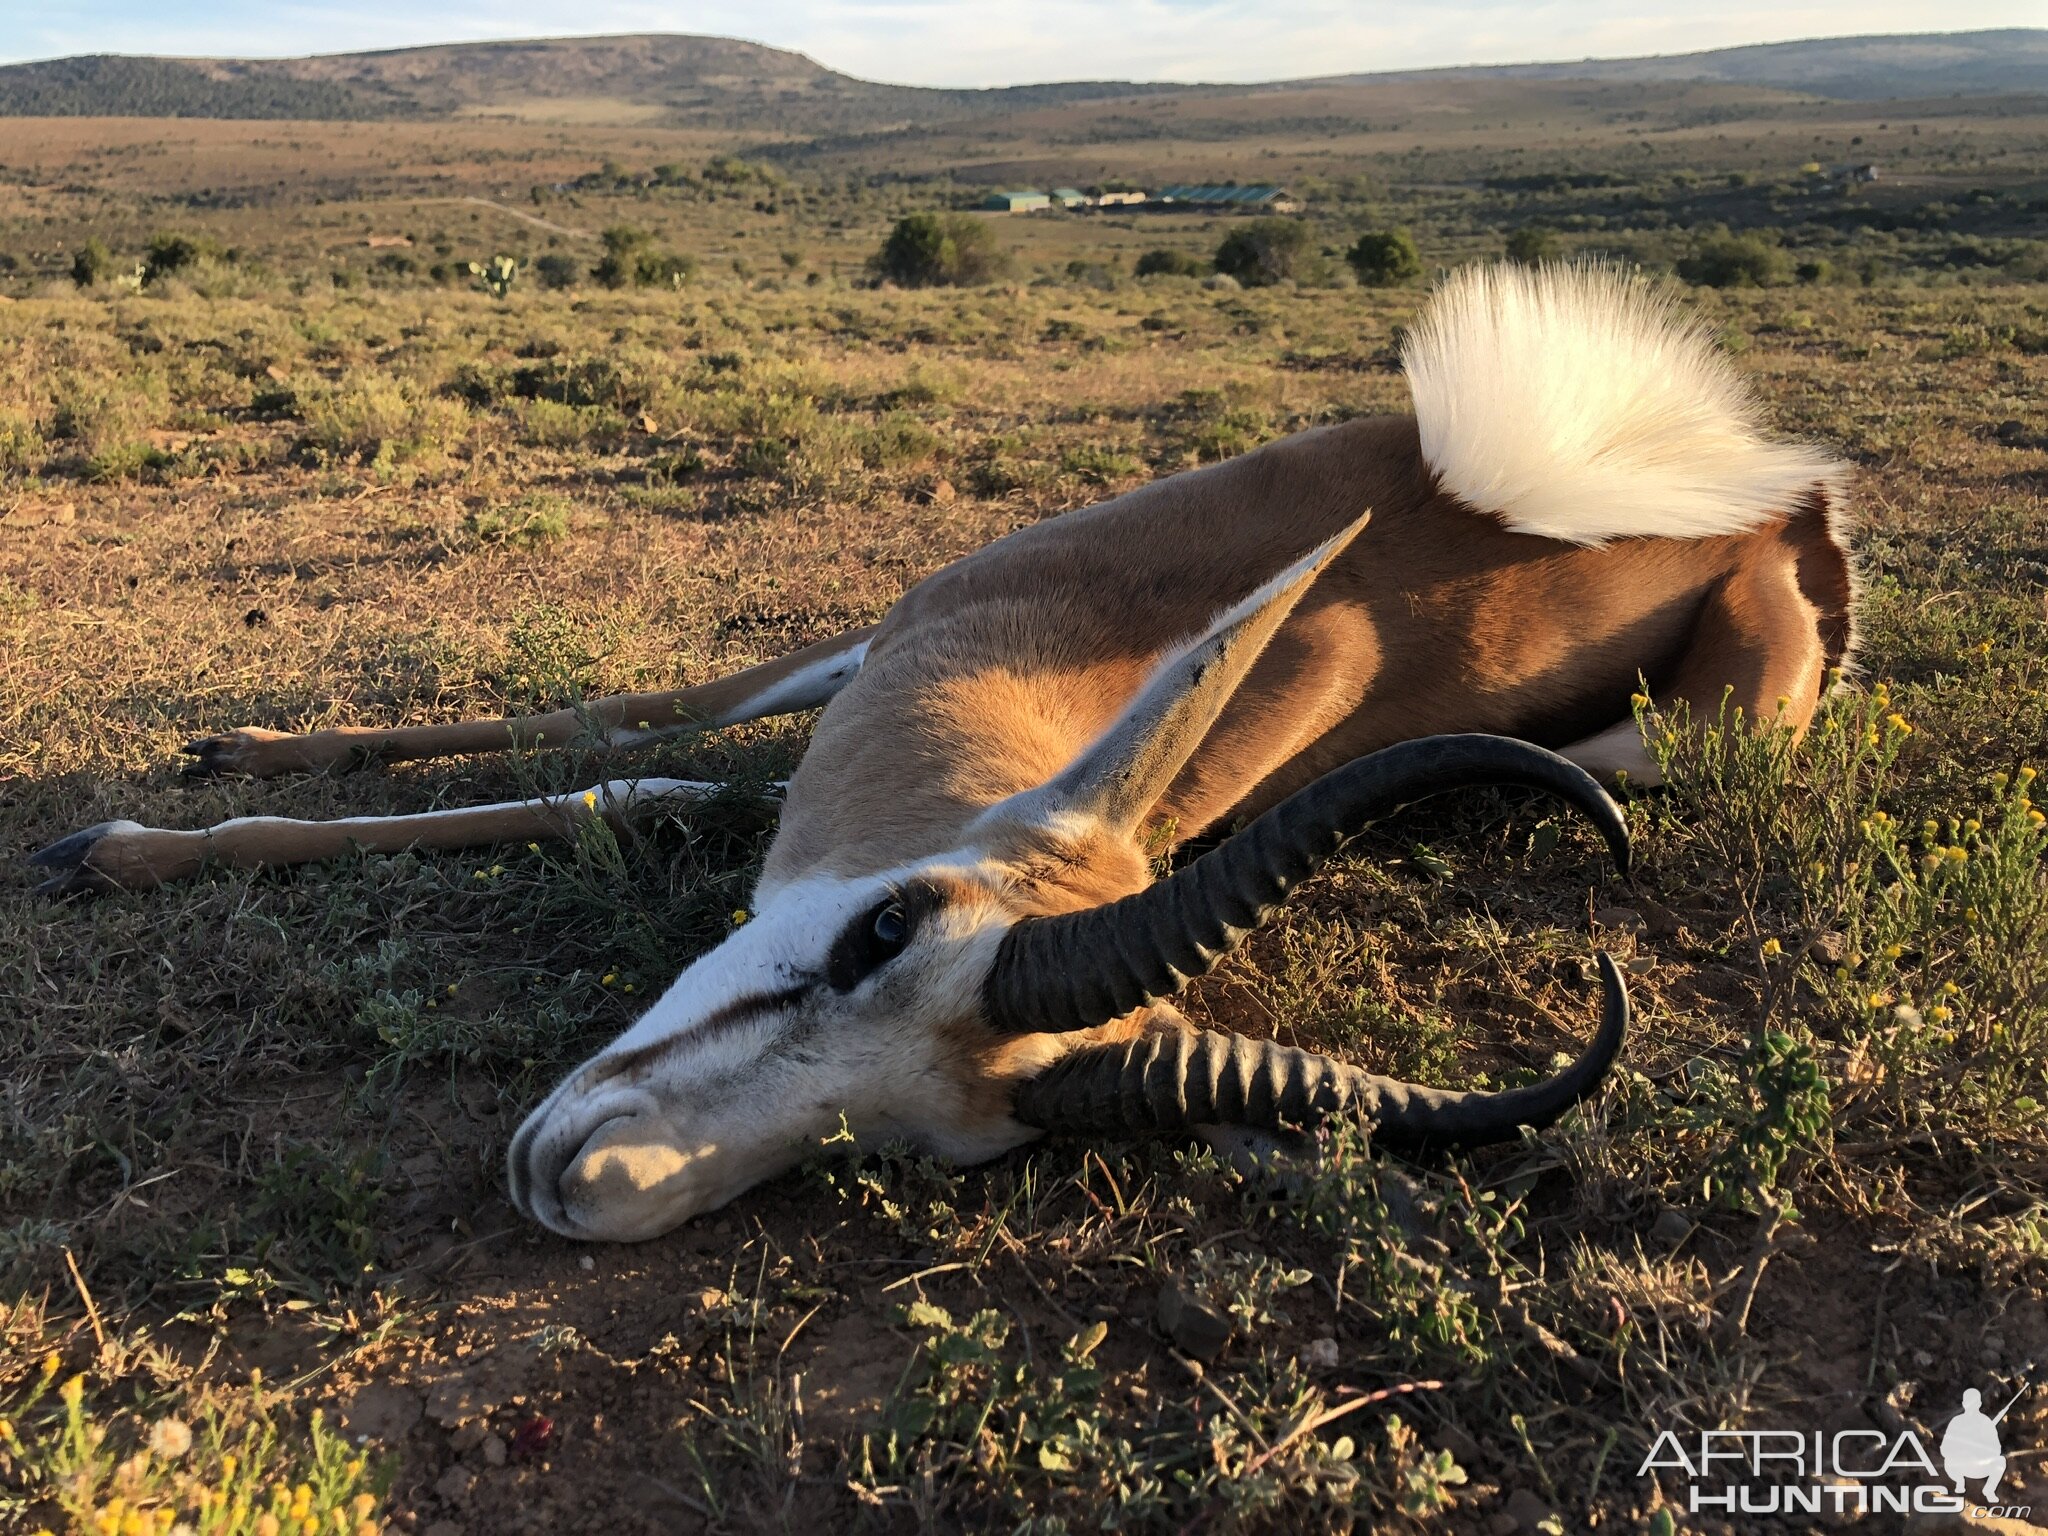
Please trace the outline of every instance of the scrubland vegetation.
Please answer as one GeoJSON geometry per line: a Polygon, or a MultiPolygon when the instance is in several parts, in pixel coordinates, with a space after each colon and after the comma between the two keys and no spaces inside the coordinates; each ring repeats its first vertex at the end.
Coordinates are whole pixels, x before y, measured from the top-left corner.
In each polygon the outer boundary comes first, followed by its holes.
{"type": "MultiPolygon", "coordinates": [[[[1313,183],[1300,239],[1183,215],[959,221],[965,190],[785,166],[773,179],[687,173],[462,205],[169,207],[20,180],[1,203],[0,348],[0,841],[15,855],[108,816],[185,827],[237,814],[359,815],[501,798],[624,770],[733,780],[742,794],[574,847],[376,858],[57,907],[0,893],[0,1526],[58,1531],[1517,1530],[1703,1529],[1641,1461],[1662,1429],[1940,1426],[1968,1385],[2001,1402],[2048,1347],[2048,893],[2039,771],[2048,768],[2048,321],[2034,184],[1978,166],[1990,187],[1829,192],[1694,150],[1694,169],[1361,173],[1313,183]],[[1466,259],[1599,253],[1658,268],[1754,378],[1783,429],[1836,445],[1852,463],[1866,606],[1857,668],[1807,741],[1651,720],[1672,787],[1629,801],[1641,866],[1618,884],[1581,830],[1517,796],[1437,802],[1382,825],[1192,997],[1195,1014],[1434,1082],[1510,1084],[1583,1036],[1595,944],[1625,960],[1642,1021],[1612,1090],[1544,1137],[1456,1162],[1410,1166],[1339,1138],[1278,1189],[1176,1144],[1044,1145],[971,1171],[901,1153],[814,1165],[659,1243],[581,1251],[522,1226],[500,1195],[504,1140],[535,1097],[738,920],[773,819],[752,794],[802,753],[806,721],[772,722],[601,762],[588,748],[266,784],[180,782],[175,748],[204,729],[454,718],[702,680],[875,618],[916,578],[1014,527],[1317,423],[1405,405],[1394,357],[1430,270],[1466,259]],[[878,253],[919,212],[919,260],[977,228],[1008,269],[912,290],[878,253]],[[468,271],[502,253],[519,267],[500,298],[468,271]],[[407,228],[412,246],[371,250],[338,229],[407,228]],[[1250,285],[1210,283],[1234,243],[1250,285]]],[[[2044,1397],[2007,1420],[2007,1446],[2048,1444],[2044,1397]]],[[[2040,1461],[2013,1461],[2010,1497],[2048,1506],[2040,1461]]]]}

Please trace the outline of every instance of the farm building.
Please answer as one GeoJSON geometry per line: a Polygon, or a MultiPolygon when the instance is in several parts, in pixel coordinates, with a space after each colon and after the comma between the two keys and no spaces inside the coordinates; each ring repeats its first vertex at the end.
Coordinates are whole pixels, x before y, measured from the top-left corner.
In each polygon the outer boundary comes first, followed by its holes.
{"type": "Polygon", "coordinates": [[[1292,213],[1300,210],[1302,204],[1283,188],[1269,185],[1183,185],[1163,188],[1149,200],[1149,206],[1167,205],[1223,211],[1261,213],[1292,213]]]}
{"type": "Polygon", "coordinates": [[[1140,205],[1148,201],[1149,194],[1141,190],[1131,189],[1104,190],[1093,197],[1094,204],[1103,207],[1140,205]]]}
{"type": "Polygon", "coordinates": [[[1027,212],[1050,207],[1051,200],[1047,193],[1035,190],[999,191],[989,194],[979,206],[984,210],[1010,213],[1027,212]]]}
{"type": "Polygon", "coordinates": [[[1070,187],[1055,187],[1050,194],[1050,202],[1066,208],[1087,207],[1092,201],[1083,191],[1070,187]]]}

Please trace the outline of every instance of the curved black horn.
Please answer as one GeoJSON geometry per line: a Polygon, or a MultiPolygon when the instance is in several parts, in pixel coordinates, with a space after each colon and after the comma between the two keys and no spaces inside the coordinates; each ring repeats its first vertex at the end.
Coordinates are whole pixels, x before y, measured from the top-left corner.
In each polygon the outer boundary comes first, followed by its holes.
{"type": "Polygon", "coordinates": [[[1184,1029],[1157,1032],[1122,1044],[1082,1048],[1019,1087],[1012,1111],[1024,1123],[1059,1133],[1146,1133],[1221,1123],[1276,1131],[1312,1128],[1328,1116],[1355,1115],[1377,1143],[1413,1152],[1438,1147],[1473,1147],[1510,1139],[1522,1128],[1544,1128],[1596,1089],[1619,1053],[1631,1014],[1625,984],[1611,956],[1597,955],[1604,996],[1604,1017],[1595,1038],[1571,1065],[1548,1079],[1517,1089],[1491,1093],[1439,1090],[1379,1077],[1321,1055],[1232,1034],[1184,1029]]]}
{"type": "Polygon", "coordinates": [[[1283,801],[1199,860],[1141,892],[1099,908],[1019,922],[1004,936],[984,988],[990,1022],[1005,1032],[1063,1032],[1094,1027],[1173,993],[1214,966],[1274,911],[1292,890],[1369,823],[1414,800],[1465,786],[1520,785],[1542,789],[1566,801],[1594,822],[1624,873],[1630,856],[1623,812],[1589,774],[1563,757],[1527,742],[1469,733],[1424,738],[1384,749],[1332,771],[1283,801]]]}

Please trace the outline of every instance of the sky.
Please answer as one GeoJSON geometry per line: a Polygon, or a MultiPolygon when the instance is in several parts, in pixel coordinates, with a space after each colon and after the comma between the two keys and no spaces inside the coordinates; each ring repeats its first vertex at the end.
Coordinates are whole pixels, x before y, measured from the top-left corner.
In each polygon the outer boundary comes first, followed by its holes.
{"type": "Polygon", "coordinates": [[[327,0],[0,0],[0,62],[102,52],[196,56],[284,56],[487,39],[631,32],[684,32],[738,37],[801,51],[832,68],[864,78],[905,84],[983,86],[1080,79],[1248,81],[1435,66],[1643,55],[1814,37],[2048,25],[2048,0],[1783,0],[1727,0],[1429,0],[1401,5],[1372,0],[702,0],[689,6],[648,0],[580,0],[573,8],[540,0],[327,0]]]}

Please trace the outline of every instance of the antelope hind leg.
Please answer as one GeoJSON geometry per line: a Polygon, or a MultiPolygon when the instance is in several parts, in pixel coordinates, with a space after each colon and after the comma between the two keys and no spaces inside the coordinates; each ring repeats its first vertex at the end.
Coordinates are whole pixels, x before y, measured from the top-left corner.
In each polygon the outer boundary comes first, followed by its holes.
{"type": "Polygon", "coordinates": [[[873,626],[813,645],[709,683],[670,692],[618,695],[541,715],[399,727],[341,727],[300,734],[247,727],[193,740],[183,750],[196,760],[185,769],[193,777],[243,776],[267,777],[289,772],[331,770],[360,765],[516,748],[565,747],[593,724],[607,747],[623,748],[694,730],[734,725],[823,705],[859,672],[873,626]]]}
{"type": "Polygon", "coordinates": [[[720,785],[688,780],[644,778],[615,780],[569,794],[410,815],[308,821],[277,817],[245,817],[194,830],[156,829],[126,820],[103,822],[59,840],[30,857],[29,863],[54,872],[37,888],[40,895],[57,896],[144,890],[195,874],[209,863],[259,870],[346,856],[352,852],[397,852],[415,848],[450,849],[510,842],[571,839],[582,825],[600,818],[619,825],[635,809],[663,801],[696,801],[717,793],[720,785]]]}

